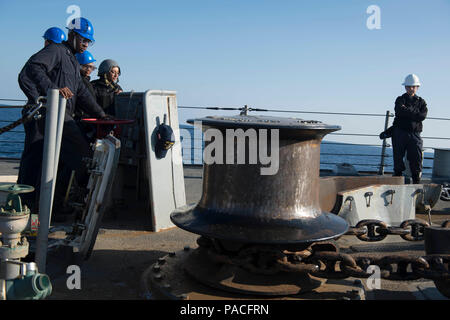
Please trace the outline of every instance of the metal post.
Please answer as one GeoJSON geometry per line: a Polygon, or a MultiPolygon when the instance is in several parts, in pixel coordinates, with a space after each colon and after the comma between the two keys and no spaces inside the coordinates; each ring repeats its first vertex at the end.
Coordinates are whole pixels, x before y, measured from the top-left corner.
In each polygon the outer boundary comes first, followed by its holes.
{"type": "Polygon", "coordinates": [[[55,150],[54,171],[54,182],[52,186],[51,203],[49,221],[51,221],[52,209],[53,208],[54,192],[56,183],[59,161],[61,145],[63,131],[65,114],[66,108],[66,104],[67,100],[60,95],[58,106],[58,114],[57,129],[55,150]]]}
{"type": "Polygon", "coordinates": [[[195,164],[195,131],[196,130],[192,129],[188,131],[190,135],[190,145],[191,143],[190,150],[190,164],[195,164]]]}
{"type": "Polygon", "coordinates": [[[40,224],[38,230],[36,245],[36,264],[37,262],[39,272],[44,273],[46,266],[46,261],[48,242],[48,234],[50,223],[52,203],[52,195],[54,180],[55,152],[57,131],[58,113],[59,90],[55,89],[50,89],[47,93],[48,102],[46,108],[45,130],[42,165],[41,188],[40,192],[39,213],[39,218],[40,224]]]}
{"type": "MultiPolygon", "coordinates": [[[[386,139],[386,137],[383,141],[381,155],[380,165],[379,170],[379,174],[382,175],[384,174],[384,170],[385,152],[387,146],[386,139]]],[[[390,113],[388,109],[386,112],[384,131],[385,130],[387,130],[389,125],[389,121],[390,113]]]]}

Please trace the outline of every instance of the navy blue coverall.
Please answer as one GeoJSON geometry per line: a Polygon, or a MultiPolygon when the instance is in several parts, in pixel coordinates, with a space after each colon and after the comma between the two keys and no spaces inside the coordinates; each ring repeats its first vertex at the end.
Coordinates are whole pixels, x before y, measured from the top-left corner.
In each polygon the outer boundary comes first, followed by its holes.
{"type": "MultiPolygon", "coordinates": [[[[20,72],[18,79],[20,87],[27,97],[29,103],[35,103],[37,96],[46,96],[47,90],[68,87],[74,95],[67,101],[58,171],[58,179],[55,194],[55,201],[65,193],[72,170],[76,171],[76,177],[80,180],[86,179],[85,173],[82,167],[82,158],[90,156],[91,152],[89,145],[73,118],[76,104],[84,112],[94,117],[101,118],[105,117],[105,113],[85,86],[80,74],[80,66],[67,42],[59,44],[53,43],[45,47],[31,57],[20,72]]],[[[38,208],[38,201],[41,179],[44,131],[45,127],[45,111],[40,120],[32,120],[24,124],[25,132],[25,144],[21,159],[18,179],[18,183],[34,186],[36,191],[25,195],[24,200],[36,213],[38,208]]]]}
{"type": "Polygon", "coordinates": [[[115,111],[114,107],[116,92],[118,90],[122,90],[121,86],[116,83],[112,83],[108,81],[103,77],[92,81],[91,83],[95,92],[96,101],[102,108],[105,112],[111,115],[115,115],[115,111]]]}
{"type": "Polygon", "coordinates": [[[405,168],[403,158],[406,152],[412,176],[413,183],[419,183],[422,170],[422,154],[423,142],[420,134],[423,128],[422,122],[426,118],[428,110],[425,100],[416,95],[411,97],[406,93],[396,98],[395,104],[395,116],[393,124],[392,142],[394,162],[394,175],[401,176],[405,168]]]}

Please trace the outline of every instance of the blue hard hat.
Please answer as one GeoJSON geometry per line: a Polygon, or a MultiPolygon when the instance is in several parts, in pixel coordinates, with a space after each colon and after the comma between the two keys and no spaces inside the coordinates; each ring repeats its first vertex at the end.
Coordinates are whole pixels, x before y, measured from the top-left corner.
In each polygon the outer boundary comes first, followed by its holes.
{"type": "Polygon", "coordinates": [[[61,42],[66,40],[66,36],[63,30],[57,27],[52,27],[48,29],[47,29],[43,36],[44,39],[52,41],[55,43],[61,43],[61,42]]]}
{"type": "Polygon", "coordinates": [[[85,51],[82,53],[76,53],[75,55],[80,65],[83,65],[96,61],[93,56],[89,51],[85,51]]]}
{"type": "Polygon", "coordinates": [[[88,39],[92,41],[95,41],[93,35],[94,35],[94,31],[93,27],[91,23],[88,19],[82,17],[80,18],[76,18],[71,21],[67,28],[70,30],[72,30],[77,33],[81,36],[88,39]]]}

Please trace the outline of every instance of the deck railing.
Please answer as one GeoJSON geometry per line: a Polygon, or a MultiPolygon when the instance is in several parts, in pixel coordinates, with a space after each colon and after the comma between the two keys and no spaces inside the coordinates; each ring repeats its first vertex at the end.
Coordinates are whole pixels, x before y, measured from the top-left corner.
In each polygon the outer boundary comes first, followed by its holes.
{"type": "MultiPolygon", "coordinates": [[[[336,119],[332,124],[339,124],[338,117],[349,117],[368,118],[380,117],[384,118],[384,127],[380,127],[376,133],[370,132],[351,133],[345,132],[336,132],[328,134],[322,143],[321,154],[321,168],[326,167],[329,169],[339,164],[346,163],[353,165],[361,172],[375,172],[381,174],[387,172],[392,173],[393,169],[392,148],[387,139],[380,140],[379,133],[388,128],[394,115],[388,110],[385,114],[367,113],[334,112],[316,111],[283,110],[277,109],[252,109],[246,108],[251,111],[256,111],[256,114],[272,115],[278,113],[289,113],[291,116],[297,114],[312,114],[319,115],[315,120],[321,120],[320,115],[331,115],[336,119]],[[351,136],[356,143],[346,143],[329,141],[334,136],[351,136]],[[374,143],[357,143],[363,138],[371,138],[374,143]],[[336,149],[343,151],[342,146],[346,147],[345,152],[337,152],[336,149]],[[335,146],[335,148],[330,148],[326,146],[335,146]],[[348,152],[351,147],[352,151],[348,152]]],[[[178,106],[180,110],[187,109],[229,111],[241,111],[245,108],[227,107],[178,106]]],[[[194,147],[194,143],[189,139],[187,143],[183,145],[183,151],[189,153],[182,158],[187,161],[193,161],[192,150],[200,149],[194,147]]],[[[431,175],[433,155],[431,152],[426,152],[424,158],[424,174],[431,175]]],[[[422,136],[425,142],[424,149],[431,149],[432,147],[426,145],[426,141],[434,139],[441,140],[450,140],[448,137],[436,137],[422,136]]],[[[450,121],[450,118],[427,117],[426,121],[432,120],[450,121]]],[[[187,130],[192,130],[192,127],[182,125],[181,128],[187,130]]],[[[197,157],[195,160],[201,163],[197,157]]]]}
{"type": "MultiPolygon", "coordinates": [[[[387,110],[385,114],[369,113],[310,111],[253,108],[243,107],[220,107],[214,106],[210,107],[198,106],[178,106],[180,118],[185,118],[185,112],[192,109],[208,111],[243,111],[250,112],[254,114],[270,115],[286,113],[290,116],[298,114],[311,114],[318,115],[315,120],[321,120],[322,115],[332,115],[335,119],[334,124],[339,124],[338,117],[352,117],[367,118],[384,117],[384,128],[380,127],[378,132],[360,132],[356,133],[340,132],[330,133],[322,143],[321,154],[321,168],[331,169],[337,165],[344,163],[354,165],[359,172],[376,172],[380,174],[387,172],[392,172],[392,149],[387,140],[379,140],[379,133],[389,127],[390,119],[395,116],[387,110]],[[334,136],[351,136],[356,143],[349,143],[328,141],[334,136]],[[376,141],[373,143],[358,143],[363,138],[369,138],[376,141]]],[[[194,136],[194,126],[180,124],[182,143],[183,163],[188,164],[202,164],[203,139],[201,135],[194,136]]],[[[0,158],[7,159],[19,159],[23,148],[24,138],[23,126],[20,126],[0,136],[0,158]]],[[[23,107],[19,105],[2,105],[0,109],[0,128],[18,119],[5,119],[2,114],[4,110],[23,107]]],[[[425,153],[424,160],[424,174],[431,172],[433,157],[432,153],[425,153]]],[[[448,137],[433,137],[423,136],[424,141],[431,140],[450,140],[448,137]]],[[[450,118],[427,117],[426,121],[438,120],[443,121],[450,121],[450,118]]],[[[14,99],[0,99],[0,101],[26,102],[26,100],[14,99]]],[[[425,142],[424,149],[430,149],[425,142]]]]}

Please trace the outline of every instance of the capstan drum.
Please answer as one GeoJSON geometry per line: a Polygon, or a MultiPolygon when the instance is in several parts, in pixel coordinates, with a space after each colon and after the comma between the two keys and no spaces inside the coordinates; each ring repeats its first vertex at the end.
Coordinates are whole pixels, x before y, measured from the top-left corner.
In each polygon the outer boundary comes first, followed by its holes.
{"type": "Polygon", "coordinates": [[[203,176],[203,190],[201,199],[198,204],[177,209],[170,215],[173,223],[184,230],[210,238],[241,243],[273,245],[289,245],[304,244],[336,238],[345,233],[349,227],[346,221],[336,215],[320,210],[319,199],[320,150],[321,141],[326,134],[340,130],[339,126],[293,118],[240,115],[228,117],[215,116],[191,120],[187,122],[202,127],[205,142],[203,176]]]}

